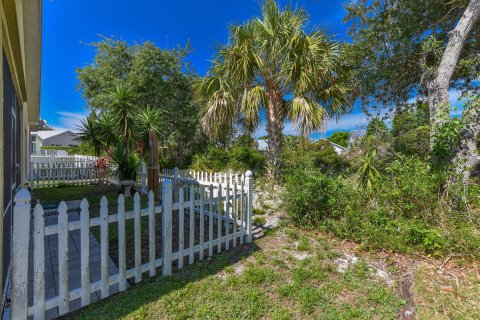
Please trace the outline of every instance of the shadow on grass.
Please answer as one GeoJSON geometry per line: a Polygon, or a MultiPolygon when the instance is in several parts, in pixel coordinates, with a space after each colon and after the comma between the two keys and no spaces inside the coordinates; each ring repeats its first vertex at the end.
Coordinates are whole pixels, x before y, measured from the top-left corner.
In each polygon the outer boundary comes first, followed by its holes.
{"type": "MultiPolygon", "coordinates": [[[[141,309],[148,304],[155,301],[172,292],[179,290],[192,283],[216,274],[247,257],[260,249],[255,243],[247,245],[245,244],[205,259],[197,262],[180,270],[174,268],[172,276],[165,277],[161,276],[161,268],[157,268],[157,275],[152,278],[148,278],[148,273],[143,273],[144,281],[140,283],[132,285],[127,291],[115,295],[67,315],[60,319],[116,319],[126,317],[135,311],[141,309]]],[[[169,309],[162,310],[164,316],[169,315],[169,309]]]]}

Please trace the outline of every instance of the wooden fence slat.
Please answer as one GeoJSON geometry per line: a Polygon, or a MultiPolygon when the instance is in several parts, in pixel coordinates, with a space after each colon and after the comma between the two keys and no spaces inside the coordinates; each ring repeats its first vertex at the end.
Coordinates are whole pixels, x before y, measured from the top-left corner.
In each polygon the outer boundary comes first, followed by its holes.
{"type": "Polygon", "coordinates": [[[68,280],[69,276],[68,263],[68,224],[67,205],[63,200],[58,207],[59,216],[58,214],[58,248],[59,270],[59,300],[58,311],[60,316],[67,313],[69,310],[69,291],[68,280]]]}
{"type": "Polygon", "coordinates": [[[232,202],[233,206],[232,205],[233,225],[233,247],[237,247],[237,226],[238,206],[237,197],[238,187],[237,182],[238,184],[238,175],[236,175],[235,180],[233,186],[233,198],[232,202]]]}
{"type": "Polygon", "coordinates": [[[222,238],[222,188],[222,184],[220,183],[218,187],[217,208],[217,253],[221,253],[222,249],[222,238]]]}
{"type": "Polygon", "coordinates": [[[100,225],[100,234],[101,256],[101,280],[102,284],[101,291],[101,299],[105,298],[109,296],[109,270],[108,266],[109,262],[109,247],[108,224],[109,226],[108,217],[108,201],[106,197],[102,196],[100,203],[100,218],[101,216],[100,225]]]}
{"type": "Polygon", "coordinates": [[[184,205],[184,189],[182,186],[179,190],[179,199],[178,203],[179,207],[178,218],[178,227],[179,225],[178,234],[178,249],[179,257],[177,263],[178,269],[182,269],[183,267],[184,257],[183,253],[184,247],[184,214],[185,210],[184,205]]]}
{"type": "Polygon", "coordinates": [[[240,242],[241,246],[244,242],[245,226],[244,220],[245,222],[245,212],[244,210],[245,206],[244,201],[245,203],[244,190],[244,180],[242,180],[241,183],[240,203],[240,242]]]}
{"type": "Polygon", "coordinates": [[[252,177],[253,175],[251,171],[247,171],[245,176],[247,192],[246,201],[247,201],[246,210],[246,217],[247,229],[246,233],[247,233],[246,240],[247,244],[252,242],[252,216],[253,210],[252,206],[253,196],[253,192],[252,177]]]}
{"type": "Polygon", "coordinates": [[[91,285],[90,276],[89,258],[90,254],[89,233],[89,212],[88,210],[89,206],[88,202],[85,198],[81,201],[80,208],[80,226],[81,248],[81,303],[82,307],[86,306],[90,304],[90,283],[91,285]]]}
{"type": "Polygon", "coordinates": [[[141,281],[142,279],[141,264],[142,266],[141,259],[142,255],[141,254],[141,227],[140,204],[140,196],[137,191],[134,196],[134,240],[135,262],[135,282],[137,283],[141,281]]]}
{"type": "Polygon", "coordinates": [[[214,194],[213,189],[213,185],[210,184],[209,189],[209,238],[209,251],[208,253],[209,257],[213,255],[213,241],[214,243],[213,236],[213,219],[214,215],[213,212],[214,208],[213,203],[214,194]]]}
{"type": "Polygon", "coordinates": [[[119,269],[119,291],[126,291],[126,250],[125,227],[125,200],[123,194],[120,194],[118,198],[118,237],[119,269]]]}
{"type": "Polygon", "coordinates": [[[34,290],[33,294],[34,300],[33,302],[34,308],[33,312],[35,320],[43,320],[45,317],[45,231],[44,212],[43,208],[40,204],[36,204],[33,214],[34,218],[34,240],[33,272],[34,290]]]}
{"type": "Polygon", "coordinates": [[[199,216],[199,225],[200,223],[199,232],[199,243],[200,245],[199,260],[203,260],[204,258],[204,224],[205,220],[204,211],[204,205],[205,207],[204,201],[205,189],[203,185],[199,186],[200,207],[199,216]]]}
{"type": "MultiPolygon", "coordinates": [[[[194,186],[192,183],[190,186],[190,198],[189,219],[189,246],[190,250],[189,257],[189,264],[193,264],[194,260],[195,235],[195,207],[194,203],[196,198],[195,195],[195,191],[194,186]]],[[[204,216],[200,216],[200,220],[202,220],[204,216]]]]}
{"type": "MultiPolygon", "coordinates": [[[[227,182],[226,188],[226,192],[225,197],[226,197],[225,204],[225,239],[226,237],[225,246],[225,250],[229,250],[229,241],[230,213],[230,182],[227,182]]],[[[230,174],[230,178],[232,177],[230,174]]]]}
{"type": "Polygon", "coordinates": [[[154,194],[151,190],[148,194],[148,205],[149,227],[149,274],[151,277],[155,276],[156,271],[155,264],[155,215],[154,210],[155,212],[154,194]]]}
{"type": "Polygon", "coordinates": [[[172,269],[172,180],[166,179],[163,184],[162,217],[162,234],[163,254],[163,258],[162,275],[165,276],[171,275],[172,269]]]}

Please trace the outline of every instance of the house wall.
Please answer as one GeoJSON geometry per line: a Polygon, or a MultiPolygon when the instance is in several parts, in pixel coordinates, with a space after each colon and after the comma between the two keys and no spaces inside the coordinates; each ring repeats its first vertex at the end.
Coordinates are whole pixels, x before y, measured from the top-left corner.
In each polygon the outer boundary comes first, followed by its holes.
{"type": "Polygon", "coordinates": [[[67,131],[58,135],[48,138],[44,139],[42,143],[43,146],[66,146],[64,147],[72,146],[76,146],[80,144],[80,142],[75,140],[78,136],[75,134],[67,131]]]}
{"type": "MultiPolygon", "coordinates": [[[[4,159],[9,153],[12,147],[6,144],[6,133],[12,133],[12,128],[3,126],[5,122],[11,125],[11,119],[7,119],[4,115],[11,116],[10,110],[12,106],[12,101],[4,99],[5,75],[4,62],[0,63],[0,158],[2,162],[0,166],[0,185],[2,189],[0,193],[0,207],[3,211],[0,215],[0,267],[1,281],[9,271],[4,265],[9,265],[10,256],[8,256],[9,248],[4,248],[4,237],[8,237],[11,231],[9,225],[4,225],[4,216],[11,208],[5,199],[9,186],[5,182],[6,174],[17,171],[19,180],[17,188],[25,181],[28,168],[29,146],[29,125],[38,123],[39,117],[40,60],[41,56],[41,0],[2,0],[0,4],[0,42],[2,51],[12,79],[6,82],[9,88],[13,88],[15,100],[18,107],[17,116],[19,129],[15,139],[18,146],[18,159],[7,169],[4,159]],[[16,170],[16,163],[20,164],[16,170]]],[[[0,313],[3,311],[6,289],[6,282],[0,281],[1,305],[0,313]]],[[[12,239],[8,239],[10,243],[12,239]]]]}

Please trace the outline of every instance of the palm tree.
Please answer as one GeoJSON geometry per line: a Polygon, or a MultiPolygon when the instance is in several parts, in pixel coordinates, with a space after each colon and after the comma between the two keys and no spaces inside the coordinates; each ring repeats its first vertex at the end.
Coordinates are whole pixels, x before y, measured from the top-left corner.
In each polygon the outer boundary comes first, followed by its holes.
{"type": "Polygon", "coordinates": [[[268,167],[272,178],[278,178],[279,156],[282,148],[284,121],[289,118],[303,136],[308,137],[312,132],[324,129],[326,119],[346,111],[346,98],[347,90],[343,80],[344,69],[339,58],[338,45],[317,29],[308,32],[304,30],[309,16],[304,10],[280,9],[274,0],[268,0],[261,6],[262,17],[231,28],[228,45],[222,47],[206,77],[197,80],[194,86],[196,97],[206,108],[202,122],[204,130],[209,136],[218,136],[226,124],[231,126],[243,116],[249,126],[256,127],[261,122],[260,110],[265,109],[266,125],[268,137],[268,167]]]}

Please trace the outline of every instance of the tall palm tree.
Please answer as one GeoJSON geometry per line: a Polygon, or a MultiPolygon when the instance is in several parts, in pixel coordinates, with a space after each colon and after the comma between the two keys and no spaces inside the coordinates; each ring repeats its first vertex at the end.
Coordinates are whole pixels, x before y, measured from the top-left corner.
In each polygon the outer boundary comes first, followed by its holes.
{"type": "Polygon", "coordinates": [[[289,118],[296,126],[298,132],[307,137],[314,131],[323,130],[327,118],[337,115],[346,110],[346,98],[347,90],[343,82],[344,69],[339,58],[338,45],[319,30],[305,31],[308,15],[304,10],[295,10],[288,8],[282,11],[274,0],[266,0],[261,9],[262,13],[261,18],[251,20],[242,25],[231,27],[229,43],[220,49],[219,53],[206,77],[199,79],[194,86],[197,99],[207,107],[202,122],[204,130],[210,136],[220,135],[225,124],[232,125],[239,118],[244,117],[248,125],[255,127],[261,122],[260,109],[265,110],[268,139],[268,156],[269,172],[273,178],[277,178],[279,170],[279,154],[282,150],[284,121],[289,118]]]}

